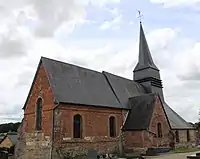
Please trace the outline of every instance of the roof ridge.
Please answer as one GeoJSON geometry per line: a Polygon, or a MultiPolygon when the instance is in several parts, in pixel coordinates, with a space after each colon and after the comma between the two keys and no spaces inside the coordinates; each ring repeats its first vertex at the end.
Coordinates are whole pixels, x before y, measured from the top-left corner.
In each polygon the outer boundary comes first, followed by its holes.
{"type": "Polygon", "coordinates": [[[102,71],[102,73],[106,73],[112,75],[123,79],[128,80],[134,83],[139,84],[139,83],[135,81],[128,78],[123,77],[112,73],[106,71],[102,71]]]}
{"type": "Polygon", "coordinates": [[[137,95],[139,96],[129,97],[129,99],[131,99],[141,97],[147,96],[156,95],[158,93],[146,93],[148,94],[137,95]]]}
{"type": "Polygon", "coordinates": [[[102,73],[102,72],[92,69],[87,68],[82,66],[70,63],[59,60],[53,59],[54,58],[49,58],[41,56],[41,59],[44,59],[56,62],[67,65],[69,65],[83,69],[90,70],[88,71],[93,71],[97,73],[102,73]]]}
{"type": "Polygon", "coordinates": [[[131,80],[131,79],[120,76],[113,73],[112,73],[105,71],[100,71],[102,72],[92,69],[90,69],[86,67],[80,66],[75,64],[69,63],[59,60],[57,60],[55,59],[42,56],[41,55],[41,59],[45,59],[56,62],[64,64],[69,65],[76,67],[77,67],[91,71],[92,71],[103,74],[106,73],[107,73],[114,76],[119,77],[126,80],[133,81],[131,82],[136,83],[139,84],[133,80],[131,80]]]}
{"type": "Polygon", "coordinates": [[[105,71],[102,71],[102,73],[107,73],[114,76],[122,78],[128,80],[135,82],[135,81],[132,80],[121,76],[117,75],[116,74],[105,71]]]}

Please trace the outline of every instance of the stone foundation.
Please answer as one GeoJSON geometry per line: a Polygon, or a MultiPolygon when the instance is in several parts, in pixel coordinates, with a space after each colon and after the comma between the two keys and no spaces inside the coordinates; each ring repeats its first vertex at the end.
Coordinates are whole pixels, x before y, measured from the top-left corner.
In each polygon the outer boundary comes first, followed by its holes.
{"type": "Polygon", "coordinates": [[[35,132],[37,133],[26,133],[25,138],[25,144],[24,148],[18,156],[17,158],[20,159],[49,159],[50,157],[51,146],[50,137],[48,136],[44,136],[44,134],[39,132],[35,132]]]}

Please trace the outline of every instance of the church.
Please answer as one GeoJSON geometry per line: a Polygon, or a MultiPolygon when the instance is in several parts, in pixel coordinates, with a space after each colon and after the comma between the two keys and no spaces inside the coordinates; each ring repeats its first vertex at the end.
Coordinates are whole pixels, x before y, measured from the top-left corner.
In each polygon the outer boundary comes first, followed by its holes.
{"type": "Polygon", "coordinates": [[[19,132],[24,135],[19,139],[23,140],[24,145],[23,152],[19,158],[38,158],[42,159],[53,158],[60,158],[58,156],[80,156],[86,154],[88,149],[93,149],[101,153],[117,152],[121,149],[126,150],[146,149],[155,147],[188,146],[196,142],[196,130],[171,108],[166,102],[163,93],[162,81],[160,76],[159,69],[155,64],[151,55],[141,22],[140,22],[139,53],[138,62],[133,71],[133,79],[127,79],[104,71],[99,72],[71,64],[44,57],[41,58],[27,98],[23,108],[24,112],[24,118],[19,132]]]}

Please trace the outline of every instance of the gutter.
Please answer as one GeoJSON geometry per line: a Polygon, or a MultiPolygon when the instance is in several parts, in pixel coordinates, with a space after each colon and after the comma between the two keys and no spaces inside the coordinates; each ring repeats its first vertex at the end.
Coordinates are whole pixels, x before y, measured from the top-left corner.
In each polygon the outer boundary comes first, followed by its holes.
{"type": "Polygon", "coordinates": [[[54,102],[56,103],[54,109],[53,107],[52,121],[52,127],[51,140],[51,144],[50,155],[50,159],[54,159],[52,157],[52,155],[54,144],[54,133],[55,119],[55,113],[56,107],[57,109],[60,103],[56,101],[54,102]]]}

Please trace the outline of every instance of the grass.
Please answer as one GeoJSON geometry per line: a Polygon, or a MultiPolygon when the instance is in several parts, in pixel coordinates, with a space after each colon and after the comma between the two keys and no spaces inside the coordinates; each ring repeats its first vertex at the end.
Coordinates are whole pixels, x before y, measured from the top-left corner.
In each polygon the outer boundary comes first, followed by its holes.
{"type": "Polygon", "coordinates": [[[170,151],[173,153],[186,153],[193,152],[200,151],[200,148],[177,148],[177,149],[170,151]]]}

